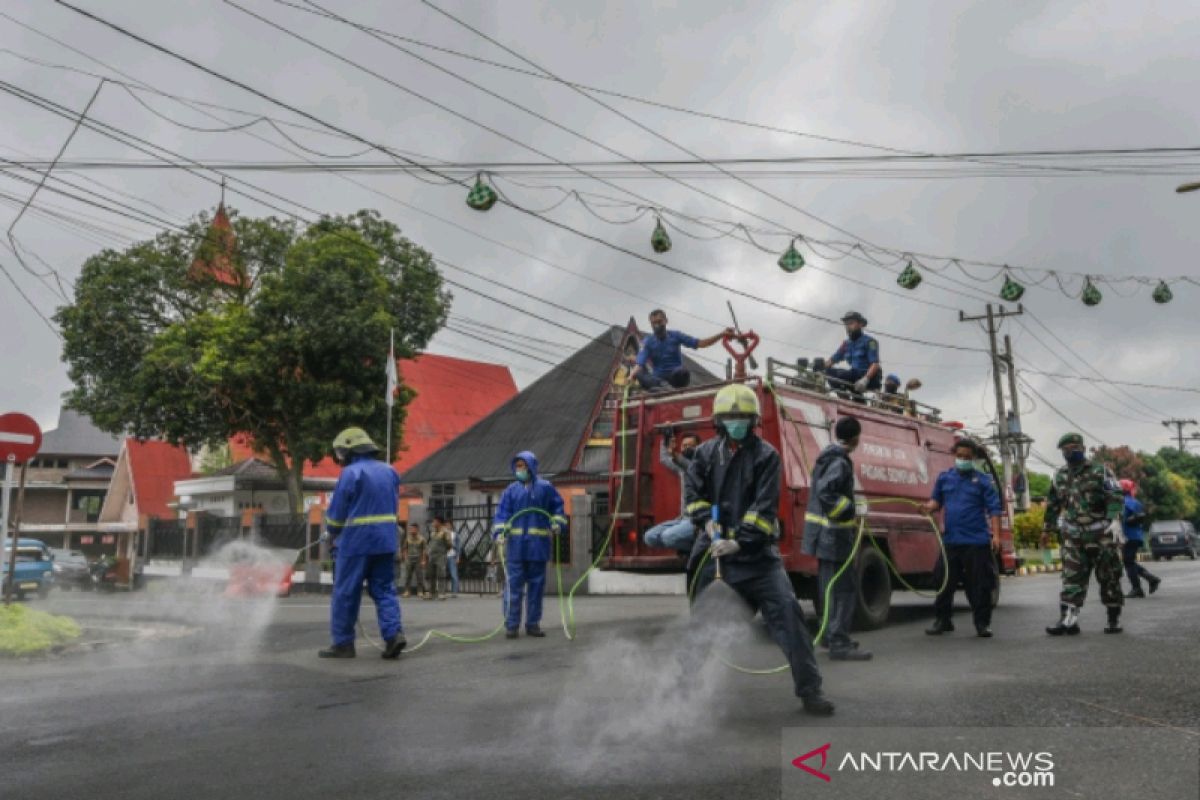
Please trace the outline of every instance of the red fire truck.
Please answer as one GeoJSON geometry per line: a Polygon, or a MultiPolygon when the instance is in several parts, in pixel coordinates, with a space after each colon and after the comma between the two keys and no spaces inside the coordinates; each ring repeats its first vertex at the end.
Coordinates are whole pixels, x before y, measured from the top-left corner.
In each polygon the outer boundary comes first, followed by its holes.
{"type": "MultiPolygon", "coordinates": [[[[817,601],[817,562],[800,551],[812,464],[822,449],[830,443],[833,423],[842,415],[854,415],[862,424],[861,444],[853,455],[859,499],[902,498],[919,502],[929,499],[937,475],[953,465],[953,446],[959,426],[941,421],[938,410],[914,402],[866,398],[864,402],[830,390],[823,375],[804,364],[791,365],[769,359],[766,379],[755,377],[741,379],[757,392],[762,408],[761,435],[780,452],[783,463],[783,483],[779,511],[781,557],[799,597],[817,601]]],[[[661,572],[682,571],[684,564],[678,553],[647,547],[642,536],[654,524],[680,515],[680,479],[659,463],[659,447],[666,433],[697,432],[703,441],[715,434],[711,416],[712,400],[724,383],[667,392],[635,395],[630,399],[625,420],[616,419],[610,491],[614,528],[610,554],[602,564],[611,569],[661,572]]],[[[855,624],[862,629],[877,628],[887,623],[892,592],[903,588],[878,550],[885,552],[905,581],[917,590],[936,589],[933,571],[941,549],[929,520],[912,504],[885,501],[867,505],[867,528],[855,562],[861,586],[855,624]]],[[[1002,530],[1002,550],[997,568],[1011,574],[1017,567],[1011,529],[1011,505],[1006,499],[1002,530]]],[[[998,581],[994,602],[999,600],[998,581]]]]}

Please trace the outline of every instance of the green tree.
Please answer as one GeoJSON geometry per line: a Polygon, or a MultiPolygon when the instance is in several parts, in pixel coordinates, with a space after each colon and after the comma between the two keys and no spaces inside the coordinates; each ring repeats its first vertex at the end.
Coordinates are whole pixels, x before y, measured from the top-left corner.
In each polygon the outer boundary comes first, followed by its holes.
{"type": "Polygon", "coordinates": [[[1034,498],[1043,498],[1047,497],[1051,483],[1051,476],[1046,474],[1033,471],[1027,471],[1027,477],[1030,496],[1034,498]]]}
{"type": "Polygon", "coordinates": [[[1023,548],[1038,548],[1040,544],[1040,538],[1043,528],[1045,507],[1034,503],[1028,511],[1018,514],[1014,517],[1013,532],[1015,546],[1023,548]]]}
{"type": "MultiPolygon", "coordinates": [[[[232,435],[244,434],[252,448],[265,454],[287,484],[292,507],[301,511],[303,462],[322,459],[337,431],[351,424],[364,426],[381,440],[387,417],[383,388],[390,330],[395,330],[397,357],[407,358],[422,350],[445,321],[451,299],[429,253],[402,237],[398,228],[371,210],[347,216],[327,217],[304,229],[287,220],[234,218],[224,233],[203,214],[183,231],[169,231],[122,251],[106,250],[86,260],[72,303],[55,314],[64,336],[64,358],[76,387],[66,395],[69,406],[89,415],[101,428],[142,438],[156,437],[191,448],[225,443],[232,435]]],[[[404,407],[412,395],[402,391],[394,421],[395,441],[402,437],[404,407]]]]}

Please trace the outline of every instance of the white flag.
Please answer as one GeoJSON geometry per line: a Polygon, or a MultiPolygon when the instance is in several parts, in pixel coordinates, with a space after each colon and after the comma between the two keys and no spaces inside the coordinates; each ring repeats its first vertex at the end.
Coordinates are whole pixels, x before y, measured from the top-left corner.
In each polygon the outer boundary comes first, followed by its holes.
{"type": "Polygon", "coordinates": [[[398,388],[398,379],[395,355],[394,352],[394,340],[390,343],[388,359],[386,367],[387,381],[387,388],[386,401],[389,408],[393,407],[395,402],[395,395],[398,388]]]}

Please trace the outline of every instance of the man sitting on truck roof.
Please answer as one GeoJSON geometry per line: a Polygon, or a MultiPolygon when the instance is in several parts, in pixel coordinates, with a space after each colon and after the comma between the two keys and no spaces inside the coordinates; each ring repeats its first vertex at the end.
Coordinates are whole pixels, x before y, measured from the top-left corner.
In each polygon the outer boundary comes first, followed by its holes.
{"type": "Polygon", "coordinates": [[[842,318],[848,336],[830,359],[825,372],[834,384],[834,389],[843,389],[852,388],[855,393],[860,395],[867,390],[878,390],[882,382],[882,369],[879,357],[879,348],[877,340],[865,333],[864,329],[868,323],[867,319],[857,311],[849,311],[842,318]],[[833,365],[846,361],[849,368],[837,368],[833,365]]]}
{"type": "Polygon", "coordinates": [[[655,309],[649,316],[652,334],[644,339],[636,360],[636,365],[631,375],[647,392],[665,387],[684,388],[690,384],[691,374],[683,363],[682,346],[693,349],[710,347],[724,337],[733,335],[734,331],[730,328],[702,340],[681,332],[667,329],[667,315],[660,309],[655,309]],[[647,363],[652,364],[652,370],[647,369],[647,363]]]}

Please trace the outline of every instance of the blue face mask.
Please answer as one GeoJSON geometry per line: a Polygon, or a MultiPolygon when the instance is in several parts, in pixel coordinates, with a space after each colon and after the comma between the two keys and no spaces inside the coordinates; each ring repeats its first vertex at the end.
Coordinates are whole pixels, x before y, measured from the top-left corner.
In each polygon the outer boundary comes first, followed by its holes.
{"type": "Polygon", "coordinates": [[[515,476],[519,482],[527,482],[530,477],[530,472],[526,469],[517,469],[515,472],[515,476]]]}
{"type": "Polygon", "coordinates": [[[1068,464],[1077,464],[1081,463],[1085,460],[1086,454],[1080,450],[1073,450],[1065,454],[1065,458],[1068,464]]]}
{"type": "Polygon", "coordinates": [[[723,424],[729,437],[736,441],[740,441],[744,439],[749,432],[751,425],[751,421],[746,419],[725,420],[723,424]]]}
{"type": "Polygon", "coordinates": [[[958,470],[964,472],[968,472],[973,471],[975,466],[973,460],[955,459],[955,465],[958,470]]]}

